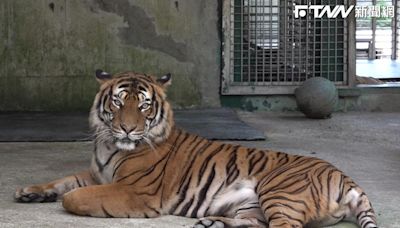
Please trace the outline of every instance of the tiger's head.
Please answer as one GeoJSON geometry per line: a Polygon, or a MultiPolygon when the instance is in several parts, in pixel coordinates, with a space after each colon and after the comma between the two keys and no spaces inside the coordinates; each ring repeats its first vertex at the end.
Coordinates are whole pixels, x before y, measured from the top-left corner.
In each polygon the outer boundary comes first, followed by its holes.
{"type": "Polygon", "coordinates": [[[134,150],[140,143],[146,143],[152,146],[167,139],[174,124],[173,119],[173,114],[170,106],[166,99],[166,89],[171,83],[171,75],[169,74],[163,76],[158,79],[152,76],[131,72],[126,72],[112,75],[97,69],[96,74],[96,79],[100,84],[100,88],[95,98],[91,111],[89,120],[91,126],[95,132],[96,142],[103,142],[114,143],[117,148],[124,150],[134,150]]]}

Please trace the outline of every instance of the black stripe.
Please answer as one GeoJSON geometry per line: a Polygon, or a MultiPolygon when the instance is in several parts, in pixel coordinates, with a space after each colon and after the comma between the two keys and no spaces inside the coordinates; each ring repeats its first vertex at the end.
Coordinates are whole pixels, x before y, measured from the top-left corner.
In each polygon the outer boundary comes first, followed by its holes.
{"type": "Polygon", "coordinates": [[[108,165],[112,159],[119,151],[120,150],[115,150],[117,151],[114,151],[104,164],[103,167],[104,165],[104,167],[108,165]]]}
{"type": "Polygon", "coordinates": [[[111,89],[111,87],[107,87],[109,88],[105,88],[102,92],[101,97],[99,97],[99,102],[97,106],[98,106],[97,109],[97,115],[99,119],[103,122],[105,121],[103,117],[102,116],[102,115],[104,111],[105,104],[107,100],[106,90],[108,90],[107,94],[108,93],[110,93],[111,89]]]}
{"type": "Polygon", "coordinates": [[[301,185],[302,187],[304,183],[305,184],[308,186],[310,184],[307,180],[306,182],[304,181],[308,179],[308,174],[306,173],[302,174],[301,172],[300,174],[288,176],[278,183],[273,186],[271,186],[263,191],[262,193],[270,192],[275,191],[282,190],[287,191],[285,190],[295,185],[300,183],[301,185]]]}
{"type": "Polygon", "coordinates": [[[156,124],[152,123],[155,119],[159,122],[163,119],[164,114],[164,110],[163,109],[159,110],[159,104],[157,100],[153,99],[152,98],[153,109],[154,110],[152,110],[154,114],[151,116],[150,116],[146,118],[150,120],[150,127],[152,127],[156,124]],[[159,112],[160,114],[160,115],[159,119],[157,119],[156,119],[158,114],[159,112]]]}
{"type": "Polygon", "coordinates": [[[321,172],[317,175],[317,178],[319,182],[320,186],[319,190],[321,194],[323,193],[323,189],[324,185],[321,183],[323,183],[322,179],[322,175],[326,172],[325,171],[331,168],[331,167],[327,165],[323,167],[321,172]]]}
{"type": "Polygon", "coordinates": [[[184,185],[182,189],[183,190],[179,192],[179,198],[177,202],[172,206],[169,212],[170,214],[174,214],[176,209],[177,209],[186,198],[187,192],[189,188],[189,184],[190,186],[192,176],[191,175],[184,185]]]}
{"type": "Polygon", "coordinates": [[[331,170],[328,172],[327,185],[327,194],[326,192],[327,198],[326,204],[327,206],[327,210],[329,210],[330,206],[329,207],[331,200],[331,196],[330,198],[331,192],[331,185],[332,175],[335,171],[336,170],[331,170]]]}
{"type": "Polygon", "coordinates": [[[147,154],[146,148],[143,149],[133,154],[126,156],[125,156],[121,158],[117,161],[116,161],[114,166],[113,169],[114,170],[113,172],[112,179],[114,179],[115,175],[119,169],[122,165],[124,163],[128,160],[137,158],[138,157],[142,156],[146,154],[147,154]]]}
{"type": "Polygon", "coordinates": [[[98,158],[97,153],[95,153],[95,161],[97,166],[99,170],[99,172],[102,172],[104,168],[99,159],[98,158]]]}
{"type": "Polygon", "coordinates": [[[372,207],[371,209],[370,209],[363,211],[359,212],[356,216],[357,220],[358,220],[362,217],[360,217],[362,214],[363,213],[367,214],[365,215],[368,216],[367,213],[370,212],[368,213],[373,213],[372,207]]]}
{"type": "Polygon", "coordinates": [[[245,210],[258,209],[261,207],[257,205],[258,206],[252,206],[248,207],[240,208],[235,212],[237,212],[245,210]]]}
{"type": "Polygon", "coordinates": [[[288,165],[284,165],[286,166],[279,167],[272,171],[268,176],[257,183],[256,189],[258,189],[263,186],[270,183],[273,179],[284,174],[286,172],[297,172],[296,168],[301,167],[305,164],[312,164],[302,169],[306,170],[319,164],[320,163],[325,163],[326,165],[326,162],[319,160],[302,157],[304,158],[303,160],[299,159],[295,159],[295,161],[293,161],[288,165]],[[320,162],[313,163],[311,162],[314,161],[318,161],[320,162]]]}
{"type": "Polygon", "coordinates": [[[312,185],[311,189],[310,187],[311,192],[312,200],[314,203],[315,209],[316,207],[317,217],[320,217],[320,210],[319,197],[318,195],[316,197],[315,193],[319,194],[317,192],[317,191],[314,185],[312,185]]]}
{"type": "Polygon", "coordinates": [[[107,160],[103,165],[98,158],[97,151],[97,150],[96,148],[95,159],[96,163],[99,169],[99,172],[102,172],[106,166],[110,163],[111,159],[120,151],[118,150],[117,150],[110,155],[110,158],[109,156],[107,160]]]}
{"type": "Polygon", "coordinates": [[[255,154],[250,158],[249,162],[249,166],[248,175],[250,175],[258,162],[264,157],[262,151],[257,151],[259,152],[255,154]],[[254,160],[257,156],[259,154],[261,155],[255,160],[254,160]]]}
{"type": "Polygon", "coordinates": [[[186,215],[194,200],[193,195],[189,202],[186,203],[178,214],[178,215],[182,216],[186,216],[186,215]]]}
{"type": "Polygon", "coordinates": [[[143,170],[136,170],[133,172],[129,173],[129,174],[122,177],[121,177],[115,181],[117,183],[123,181],[123,180],[132,176],[142,171],[143,170]]]}
{"type": "Polygon", "coordinates": [[[263,171],[267,166],[268,160],[269,162],[269,158],[268,156],[264,156],[264,159],[262,163],[259,167],[254,173],[253,175],[256,175],[263,171]]]}
{"type": "Polygon", "coordinates": [[[285,221],[286,220],[284,223],[287,223],[287,219],[288,220],[291,220],[296,221],[301,224],[302,228],[304,226],[304,222],[302,220],[298,219],[296,219],[287,214],[283,212],[276,212],[274,213],[273,214],[269,216],[269,222],[271,222],[273,220],[278,219],[282,219],[282,217],[285,221]]]}
{"type": "Polygon", "coordinates": [[[278,155],[284,156],[282,157],[278,160],[278,164],[280,164],[282,161],[283,164],[287,163],[288,159],[288,154],[282,154],[284,153],[278,155]]]}
{"type": "MultiPolygon", "coordinates": [[[[190,171],[189,170],[194,167],[190,166],[189,165],[188,170],[187,168],[185,172],[183,172],[183,175],[180,181],[179,187],[177,191],[178,194],[181,190],[181,186],[182,187],[184,182],[186,181],[188,176],[191,176],[192,172],[190,171]]],[[[199,143],[198,142],[194,148],[198,147],[197,146],[201,141],[199,143]]]]}
{"type": "MultiPolygon", "coordinates": [[[[377,225],[372,221],[369,221],[363,225],[362,226],[363,228],[368,226],[370,224],[377,225]]],[[[376,228],[377,226],[374,227],[376,228]]],[[[373,228],[372,226],[371,228],[373,228]]]]}
{"type": "Polygon", "coordinates": [[[191,214],[192,219],[193,218],[197,217],[197,213],[199,209],[204,202],[207,195],[207,193],[215,177],[215,166],[216,164],[214,163],[211,170],[210,174],[208,176],[207,181],[203,187],[199,192],[198,198],[197,202],[198,202],[196,206],[193,210],[191,214]]]}
{"type": "Polygon", "coordinates": [[[221,145],[209,154],[203,162],[198,174],[198,178],[197,185],[198,187],[200,183],[208,165],[212,158],[221,151],[222,151],[226,144],[221,144],[221,145]]]}
{"type": "MultiPolygon", "coordinates": [[[[272,176],[272,177],[265,180],[265,179],[262,181],[268,184],[273,182],[270,181],[279,176],[284,175],[285,172],[291,172],[289,171],[295,172],[295,175],[289,175],[287,176],[292,176],[307,175],[307,173],[302,173],[300,172],[309,170],[309,168],[313,167],[318,164],[321,163],[326,163],[322,161],[321,161],[314,164],[312,164],[300,170],[297,170],[295,169],[299,167],[294,166],[296,167],[289,166],[275,172],[274,175],[269,175],[272,176]]],[[[291,180],[289,179],[284,179],[284,180],[271,186],[268,188],[263,190],[260,194],[264,194],[274,188],[279,187],[279,185],[285,182],[291,180]]],[[[321,191],[322,193],[322,188],[321,191]]]]}
{"type": "MultiPolygon", "coordinates": [[[[279,207],[284,207],[288,208],[292,211],[296,212],[303,215],[304,217],[306,216],[306,212],[303,210],[297,209],[292,206],[287,204],[278,203],[274,203],[270,205],[264,209],[264,211],[268,211],[270,209],[276,207],[281,208],[279,207]]],[[[289,211],[286,209],[284,210],[282,211],[289,211]]]]}
{"type": "Polygon", "coordinates": [[[161,100],[161,104],[155,99],[153,98],[154,105],[156,106],[155,108],[156,112],[154,117],[150,124],[151,127],[157,126],[157,125],[161,123],[161,122],[164,118],[165,112],[164,105],[164,101],[161,100]],[[160,117],[157,119],[156,119],[158,112],[160,113],[160,117]],[[155,122],[153,124],[153,121],[157,121],[155,122]]]}
{"type": "Polygon", "coordinates": [[[102,203],[101,208],[106,217],[111,218],[115,217],[109,213],[105,208],[103,204],[102,203]]]}
{"type": "Polygon", "coordinates": [[[102,103],[103,97],[104,94],[106,89],[103,89],[100,93],[99,98],[96,105],[96,109],[99,110],[102,103]]]}
{"type": "MultiPolygon", "coordinates": [[[[217,195],[218,197],[218,195],[225,185],[225,184],[226,183],[222,182],[216,192],[215,192],[211,203],[210,203],[205,211],[204,215],[201,216],[210,216],[210,214],[208,214],[208,212],[212,203],[214,200],[217,195]]],[[[214,214],[211,216],[215,216],[214,214]]]]}
{"type": "Polygon", "coordinates": [[[339,191],[338,198],[336,200],[337,203],[341,203],[340,202],[343,196],[343,189],[344,191],[343,186],[343,181],[344,179],[342,173],[340,176],[339,187],[339,191]]]}
{"type": "Polygon", "coordinates": [[[78,185],[78,187],[82,187],[82,186],[77,176],[75,174],[74,176],[78,185]]]}
{"type": "Polygon", "coordinates": [[[252,149],[248,148],[246,150],[247,153],[246,158],[247,158],[251,155],[252,155],[253,152],[257,150],[258,151],[256,148],[250,148],[252,149]]]}
{"type": "Polygon", "coordinates": [[[173,145],[169,151],[169,152],[165,153],[167,154],[159,160],[153,165],[148,168],[144,173],[144,174],[139,177],[134,181],[128,184],[128,185],[132,185],[136,183],[142,179],[143,178],[144,178],[155,170],[155,169],[160,163],[166,159],[168,160],[170,156],[171,152],[174,148],[176,144],[182,133],[181,130],[176,138],[176,139],[172,145],[173,145]]]}
{"type": "MultiPolygon", "coordinates": [[[[201,152],[207,149],[212,143],[213,142],[209,141],[207,143],[202,146],[197,150],[194,149],[197,148],[197,144],[196,146],[193,150],[192,154],[194,155],[190,162],[188,163],[184,170],[185,176],[181,179],[179,187],[180,185],[181,187],[183,182],[186,178],[186,174],[188,174],[190,169],[192,169],[194,167],[193,165],[200,152],[201,152]]],[[[205,138],[198,143],[198,145],[202,142],[204,142],[205,138]]],[[[179,192],[180,190],[180,186],[178,190],[179,192]]]]}
{"type": "Polygon", "coordinates": [[[160,215],[160,212],[156,209],[150,206],[145,202],[144,201],[145,206],[157,215],[160,215]]]}
{"type": "Polygon", "coordinates": [[[168,153],[168,156],[163,167],[162,168],[159,175],[147,184],[145,187],[148,187],[152,185],[157,181],[160,180],[160,181],[157,187],[153,193],[147,191],[137,194],[146,195],[155,195],[160,189],[162,185],[164,176],[166,171],[166,168],[171,157],[173,153],[172,152],[180,151],[180,149],[182,146],[187,140],[190,135],[191,134],[189,134],[185,132],[185,136],[184,137],[179,144],[175,143],[177,142],[180,135],[177,138],[174,144],[178,146],[172,146],[168,153]]]}
{"type": "Polygon", "coordinates": [[[227,175],[228,175],[226,181],[227,181],[227,185],[230,185],[239,175],[239,171],[237,168],[236,162],[237,156],[237,152],[240,147],[241,146],[236,146],[233,150],[230,155],[231,157],[229,161],[228,162],[226,169],[227,175]]]}
{"type": "MultiPolygon", "coordinates": [[[[282,205],[283,203],[283,201],[287,201],[291,203],[300,204],[304,206],[309,210],[309,206],[307,205],[306,201],[302,200],[293,200],[288,198],[284,196],[269,196],[271,197],[264,198],[261,202],[260,204],[263,205],[268,201],[273,200],[282,200],[282,205]]],[[[266,213],[265,209],[264,211],[264,215],[266,213]]]]}
{"type": "Polygon", "coordinates": [[[118,86],[119,90],[121,88],[126,88],[131,86],[131,84],[129,83],[124,83],[126,84],[122,84],[118,86]]]}

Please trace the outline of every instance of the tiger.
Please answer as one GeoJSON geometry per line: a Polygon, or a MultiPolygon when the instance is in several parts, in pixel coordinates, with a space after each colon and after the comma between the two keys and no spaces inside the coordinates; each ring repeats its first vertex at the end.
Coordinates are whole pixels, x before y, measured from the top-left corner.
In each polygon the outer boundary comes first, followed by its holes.
{"type": "Polygon", "coordinates": [[[17,189],[14,196],[16,202],[52,202],[60,199],[65,210],[76,215],[97,217],[140,218],[153,218],[165,215],[172,215],[197,218],[194,228],[249,227],[289,228],[318,227],[331,225],[343,220],[353,221],[363,228],[377,227],[376,215],[366,194],[353,180],[328,162],[314,157],[299,156],[272,150],[251,148],[210,140],[187,132],[175,125],[172,108],[167,99],[167,89],[172,81],[171,73],[160,77],[129,71],[112,75],[101,70],[96,70],[96,78],[100,85],[89,114],[89,121],[94,133],[94,148],[90,166],[88,170],[47,183],[17,189]]]}

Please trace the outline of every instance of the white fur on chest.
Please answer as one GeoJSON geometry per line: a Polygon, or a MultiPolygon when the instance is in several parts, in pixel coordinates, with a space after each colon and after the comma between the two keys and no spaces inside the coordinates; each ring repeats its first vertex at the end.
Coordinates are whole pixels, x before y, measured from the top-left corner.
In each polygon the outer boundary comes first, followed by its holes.
{"type": "Polygon", "coordinates": [[[96,148],[96,150],[93,154],[91,164],[91,169],[95,175],[97,179],[101,184],[105,184],[110,183],[112,182],[112,178],[114,171],[114,166],[112,162],[112,158],[113,160],[117,151],[117,148],[113,145],[98,144],[96,148]]]}

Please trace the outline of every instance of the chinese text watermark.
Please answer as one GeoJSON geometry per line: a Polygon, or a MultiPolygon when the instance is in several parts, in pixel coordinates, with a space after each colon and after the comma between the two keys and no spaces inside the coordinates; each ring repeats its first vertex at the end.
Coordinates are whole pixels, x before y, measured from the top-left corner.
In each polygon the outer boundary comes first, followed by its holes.
{"type": "Polygon", "coordinates": [[[347,18],[350,13],[351,13],[354,8],[355,11],[355,17],[359,18],[378,17],[394,17],[395,13],[394,6],[390,5],[382,5],[360,6],[356,6],[352,5],[348,6],[340,5],[335,6],[323,5],[295,5],[294,14],[295,18],[299,18],[304,17],[310,13],[316,18],[321,18],[325,16],[328,18],[336,18],[338,17],[347,18]]]}

